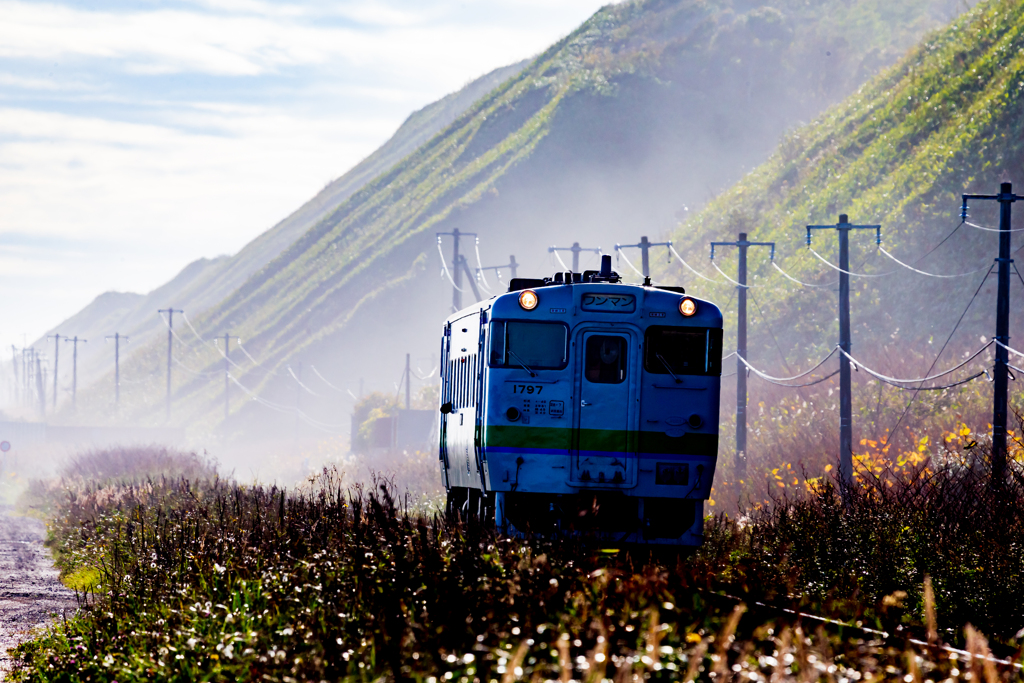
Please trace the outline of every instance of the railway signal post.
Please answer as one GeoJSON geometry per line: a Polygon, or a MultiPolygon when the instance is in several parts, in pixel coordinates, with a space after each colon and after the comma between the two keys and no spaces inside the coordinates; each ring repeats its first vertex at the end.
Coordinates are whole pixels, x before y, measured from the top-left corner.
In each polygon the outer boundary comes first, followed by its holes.
{"type": "Polygon", "coordinates": [[[851,230],[863,229],[874,230],[876,234],[876,244],[880,244],[880,225],[851,225],[846,214],[841,214],[837,225],[807,225],[806,243],[810,248],[812,231],[820,229],[836,230],[839,241],[839,328],[840,368],[840,442],[839,475],[841,487],[849,487],[853,484],[852,435],[852,393],[850,367],[851,339],[849,297],[849,235],[851,230]]]}
{"type": "Polygon", "coordinates": [[[76,336],[72,338],[65,337],[65,343],[73,343],[73,376],[72,389],[73,409],[77,409],[77,347],[78,343],[87,343],[87,339],[81,339],[76,336]]]}
{"type": "Polygon", "coordinates": [[[169,422],[171,414],[171,390],[172,368],[172,353],[173,331],[173,314],[176,312],[183,314],[183,310],[170,308],[166,309],[159,309],[158,314],[168,313],[168,331],[167,371],[166,411],[166,418],[169,422]]]}
{"type": "Polygon", "coordinates": [[[130,340],[128,336],[115,333],[115,335],[105,337],[106,340],[114,339],[115,343],[115,405],[119,405],[120,393],[119,368],[119,345],[122,340],[127,343],[130,340]]]}
{"type": "Polygon", "coordinates": [[[752,246],[765,246],[771,248],[771,257],[774,258],[775,242],[751,242],[747,240],[747,233],[740,232],[736,242],[711,242],[711,259],[714,259],[715,246],[734,246],[738,248],[738,266],[737,353],[736,440],[736,461],[737,477],[745,480],[747,463],[747,370],[744,364],[747,358],[747,249],[752,246]]]}
{"type": "Polygon", "coordinates": [[[1024,198],[1013,194],[1011,183],[1001,183],[999,195],[962,194],[963,215],[966,216],[968,199],[996,200],[1000,203],[999,246],[997,285],[997,301],[996,340],[994,375],[992,468],[993,483],[1000,488],[1005,478],[1007,449],[1008,380],[1008,361],[1010,297],[1011,232],[1011,206],[1013,202],[1024,198]]]}

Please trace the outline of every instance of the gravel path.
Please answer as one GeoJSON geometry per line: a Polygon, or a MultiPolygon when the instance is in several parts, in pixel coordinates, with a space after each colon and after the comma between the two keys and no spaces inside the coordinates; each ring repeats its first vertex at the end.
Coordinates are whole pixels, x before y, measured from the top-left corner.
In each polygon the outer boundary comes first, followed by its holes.
{"type": "Polygon", "coordinates": [[[76,608],[74,593],[60,583],[49,551],[43,544],[46,532],[44,523],[38,520],[14,515],[9,507],[0,506],[0,680],[4,679],[11,663],[6,651],[26,639],[33,628],[48,623],[55,614],[72,614],[76,608]]]}

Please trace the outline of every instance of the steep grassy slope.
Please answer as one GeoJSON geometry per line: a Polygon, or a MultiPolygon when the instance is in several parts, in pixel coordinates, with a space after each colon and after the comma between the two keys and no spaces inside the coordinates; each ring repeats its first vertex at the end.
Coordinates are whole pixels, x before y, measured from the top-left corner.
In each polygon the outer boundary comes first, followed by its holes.
{"type": "MultiPolygon", "coordinates": [[[[339,382],[361,376],[386,387],[399,373],[402,352],[410,351],[423,358],[433,351],[436,324],[445,314],[450,295],[441,281],[425,276],[425,267],[438,268],[433,232],[457,227],[478,232],[487,258],[501,263],[511,251],[532,270],[549,270],[544,248],[553,242],[579,240],[609,247],[616,241],[635,241],[640,233],[659,231],[766,157],[784,130],[840,98],[954,9],[949,2],[777,2],[772,8],[738,0],[634,2],[607,8],[482,99],[443,132],[354,195],[196,323],[204,335],[237,332],[265,367],[245,366],[236,372],[247,386],[278,404],[291,404],[297,389],[286,368],[305,359],[339,382]]],[[[207,426],[217,421],[221,389],[209,378],[199,375],[177,393],[182,418],[207,426]]],[[[308,409],[323,422],[337,425],[344,420],[340,403],[307,397],[308,409]]],[[[274,425],[265,407],[249,404],[242,413],[253,420],[237,422],[252,431],[274,425]]],[[[163,352],[155,346],[134,359],[133,373],[153,375],[163,352]]],[[[221,359],[207,347],[189,358],[195,372],[215,372],[221,359]]],[[[134,402],[137,418],[161,401],[156,389],[134,402]]]]}
{"type": "MultiPolygon", "coordinates": [[[[663,268],[657,276],[682,282],[725,303],[732,301],[734,287],[706,264],[710,239],[733,239],[743,230],[754,240],[778,242],[778,263],[790,274],[808,283],[834,283],[837,275],[804,247],[806,224],[835,224],[838,213],[847,213],[853,223],[883,225],[883,248],[923,272],[959,277],[928,277],[899,266],[875,248],[873,234],[862,232],[851,235],[851,270],[877,276],[852,278],[853,353],[890,377],[920,377],[956,365],[995,333],[995,276],[984,277],[998,251],[998,236],[960,223],[961,193],[997,193],[1000,181],[1024,181],[1024,3],[996,0],[983,4],[912,50],[905,59],[810,125],[791,133],[769,160],[671,234],[690,263],[724,284],[711,285],[675,265],[663,268]]],[[[793,375],[824,355],[837,341],[836,287],[802,288],[778,274],[769,264],[767,251],[751,250],[751,361],[773,375],[793,375]]],[[[835,443],[834,383],[807,390],[777,390],[755,379],[752,383],[753,449],[778,466],[808,443],[835,443]]],[[[991,386],[982,380],[965,388],[924,394],[902,422],[896,448],[916,450],[929,425],[933,441],[939,428],[954,429],[961,420],[985,433],[991,409],[991,386]]],[[[884,441],[909,399],[908,393],[884,386],[861,371],[855,374],[856,439],[884,441]]],[[[1012,288],[1011,340],[1020,346],[1024,319],[1019,313],[1024,284],[1015,273],[1012,288]]],[[[999,226],[996,203],[974,201],[969,222],[992,228],[999,226]]],[[[827,259],[838,262],[835,232],[815,233],[812,246],[827,259]]],[[[991,352],[974,364],[944,381],[965,378],[991,364],[991,352]]],[[[722,270],[735,277],[735,250],[725,249],[719,258],[722,270]]],[[[1013,239],[1018,262],[1022,242],[1018,233],[1013,239]]],[[[1021,395],[1019,380],[1010,387],[1021,395]]],[[[867,441],[857,451],[871,451],[867,441]]]]}

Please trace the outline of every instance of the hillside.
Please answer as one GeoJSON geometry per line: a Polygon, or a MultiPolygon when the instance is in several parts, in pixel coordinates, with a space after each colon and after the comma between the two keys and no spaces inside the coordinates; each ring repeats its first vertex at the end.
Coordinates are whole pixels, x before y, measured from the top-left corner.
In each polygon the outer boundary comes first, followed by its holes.
{"type": "MultiPolygon", "coordinates": [[[[45,337],[59,332],[102,342],[104,336],[117,332],[131,336],[132,348],[137,348],[156,338],[165,338],[166,324],[156,311],[171,306],[185,310],[187,315],[195,315],[224,299],[254,273],[280,254],[301,235],[326,216],[370,180],[395,164],[453,121],[480,97],[523,68],[527,62],[520,62],[493,71],[469,83],[459,90],[411,114],[387,142],[350,170],[330,183],[315,196],[282,221],[260,235],[233,256],[198,260],[188,265],[171,280],[145,295],[104,293],[83,310],[48,331],[35,345],[52,353],[52,342],[44,344],[45,337]],[[119,302],[116,312],[110,309],[112,297],[119,302]]],[[[113,351],[91,341],[79,349],[79,380],[81,386],[111,372],[113,351]]],[[[64,364],[61,369],[62,383],[70,384],[71,364],[64,364]]]]}
{"type": "MultiPolygon", "coordinates": [[[[961,193],[996,194],[1000,182],[1013,182],[1018,193],[1024,180],[1024,147],[1019,132],[1024,124],[1024,4],[997,0],[983,3],[942,31],[928,37],[895,66],[810,124],[788,135],[770,159],[670,234],[690,263],[722,284],[709,284],[676,265],[659,265],[658,277],[679,281],[733,308],[726,316],[727,327],[734,331],[734,286],[707,264],[709,240],[733,240],[745,230],[751,240],[777,242],[777,264],[797,280],[826,287],[802,287],[781,276],[770,264],[767,250],[751,249],[750,361],[774,376],[790,376],[810,367],[837,343],[835,273],[805,247],[806,224],[835,224],[839,213],[847,213],[854,224],[882,224],[883,250],[932,277],[902,267],[876,248],[873,233],[862,232],[851,235],[851,271],[871,276],[851,278],[853,354],[875,370],[894,377],[920,377],[953,367],[995,334],[995,277],[985,275],[998,253],[998,235],[960,222],[961,193]]],[[[873,381],[866,371],[854,373],[857,453],[866,453],[899,423],[898,449],[929,450],[939,431],[955,431],[962,422],[984,434],[991,419],[991,385],[982,378],[972,384],[940,392],[925,392],[908,408],[909,394],[873,381]]],[[[836,443],[834,382],[806,390],[782,390],[751,379],[752,437],[762,463],[790,462],[806,443],[836,443]]],[[[1019,314],[1024,281],[1011,273],[1011,343],[1020,346],[1024,320],[1019,314]]],[[[987,229],[999,227],[997,202],[972,201],[969,222],[987,229]]],[[[836,234],[824,230],[814,235],[812,247],[833,264],[838,261],[836,234]]],[[[965,369],[929,385],[964,379],[991,365],[991,351],[965,369]]],[[[736,277],[736,250],[724,248],[715,259],[722,271],[736,277]]],[[[1022,409],[1020,379],[1010,385],[1022,409]]],[[[1018,261],[1022,238],[1013,236],[1018,261]]],[[[730,452],[728,428],[723,452],[730,452]]]]}
{"type": "MultiPolygon", "coordinates": [[[[347,433],[345,400],[330,400],[322,383],[306,396],[287,371],[301,361],[313,365],[337,386],[351,387],[360,376],[372,387],[391,387],[400,374],[403,354],[410,351],[428,370],[438,322],[446,313],[451,291],[434,274],[439,267],[434,232],[455,229],[478,232],[488,265],[503,262],[514,252],[527,273],[552,269],[545,250],[553,242],[605,247],[662,231],[766,158],[786,129],[821,112],[898,56],[928,29],[952,17],[957,5],[950,2],[779,2],[770,8],[747,2],[679,0],[672,2],[634,2],[607,7],[520,72],[486,95],[441,133],[353,195],[224,300],[194,321],[206,339],[231,329],[263,365],[240,361],[235,377],[278,408],[238,402],[229,429],[255,435],[293,426],[289,409],[301,396],[303,409],[331,431],[347,433]]],[[[203,429],[219,422],[223,392],[215,378],[223,360],[211,347],[195,347],[185,352],[193,377],[176,391],[176,419],[203,429]]],[[[132,398],[132,420],[157,420],[162,403],[158,375],[164,351],[156,344],[133,357],[131,372],[154,378],[153,388],[132,398]]]]}

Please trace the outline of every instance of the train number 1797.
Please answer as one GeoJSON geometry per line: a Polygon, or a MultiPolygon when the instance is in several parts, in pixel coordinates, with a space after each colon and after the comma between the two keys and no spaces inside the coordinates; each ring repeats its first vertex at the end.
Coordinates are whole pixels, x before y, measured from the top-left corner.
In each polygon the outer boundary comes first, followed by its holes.
{"type": "Polygon", "coordinates": [[[513,393],[516,394],[540,394],[543,388],[543,385],[514,384],[513,387],[513,393]]]}

